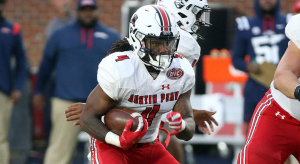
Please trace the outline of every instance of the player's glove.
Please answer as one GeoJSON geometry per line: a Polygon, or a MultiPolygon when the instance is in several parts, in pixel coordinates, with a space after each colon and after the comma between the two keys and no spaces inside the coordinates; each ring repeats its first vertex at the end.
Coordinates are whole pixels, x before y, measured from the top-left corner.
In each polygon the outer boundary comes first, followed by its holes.
{"type": "Polygon", "coordinates": [[[126,125],[121,136],[119,136],[115,134],[112,132],[108,132],[105,138],[105,141],[110,144],[117,146],[125,150],[129,149],[130,148],[135,144],[139,142],[147,132],[148,128],[148,125],[146,120],[141,117],[139,117],[139,124],[135,132],[130,131],[131,127],[133,123],[133,120],[129,120],[126,125]],[[117,137],[119,138],[116,138],[117,137]]]}
{"type": "Polygon", "coordinates": [[[167,118],[169,122],[169,128],[176,130],[172,132],[171,131],[170,135],[175,135],[184,130],[185,128],[185,122],[182,118],[180,113],[176,112],[170,112],[167,116],[167,118]]]}

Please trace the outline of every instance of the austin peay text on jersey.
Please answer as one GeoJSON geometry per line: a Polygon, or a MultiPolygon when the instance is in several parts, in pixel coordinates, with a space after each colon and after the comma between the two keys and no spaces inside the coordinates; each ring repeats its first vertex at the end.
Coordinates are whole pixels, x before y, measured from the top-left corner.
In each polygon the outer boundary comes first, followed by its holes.
{"type": "MultiPolygon", "coordinates": [[[[141,96],[132,94],[128,100],[129,102],[137,104],[156,104],[157,102],[157,94],[153,95],[147,95],[141,96]]],[[[160,98],[161,102],[160,103],[172,101],[178,101],[179,91],[176,92],[166,93],[160,94],[160,98]]]]}

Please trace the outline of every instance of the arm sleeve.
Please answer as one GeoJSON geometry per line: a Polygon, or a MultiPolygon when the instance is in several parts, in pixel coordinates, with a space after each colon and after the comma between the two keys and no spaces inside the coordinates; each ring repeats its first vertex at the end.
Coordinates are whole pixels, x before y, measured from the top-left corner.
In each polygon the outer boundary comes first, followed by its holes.
{"type": "Polygon", "coordinates": [[[46,44],[45,49],[44,47],[44,52],[41,64],[40,65],[37,77],[37,82],[36,87],[35,94],[42,94],[44,93],[44,89],[47,82],[47,81],[51,75],[52,71],[53,71],[55,66],[56,60],[58,53],[58,48],[59,34],[55,33],[49,38],[49,39],[46,44]]]}
{"type": "Polygon", "coordinates": [[[233,46],[232,51],[232,60],[234,67],[242,71],[247,72],[247,64],[244,59],[247,54],[247,40],[243,38],[242,38],[241,34],[242,34],[240,30],[236,27],[236,34],[234,38],[233,46]]]}
{"type": "Polygon", "coordinates": [[[22,35],[21,31],[17,32],[16,31],[16,35],[14,37],[14,46],[13,50],[14,54],[16,57],[16,80],[14,88],[15,89],[20,91],[23,87],[26,80],[26,78],[28,74],[28,65],[24,48],[23,42],[22,35]]]}
{"type": "Polygon", "coordinates": [[[288,23],[285,30],[286,36],[292,41],[293,41],[296,46],[300,49],[300,14],[298,14],[292,17],[291,18],[288,23]]]}

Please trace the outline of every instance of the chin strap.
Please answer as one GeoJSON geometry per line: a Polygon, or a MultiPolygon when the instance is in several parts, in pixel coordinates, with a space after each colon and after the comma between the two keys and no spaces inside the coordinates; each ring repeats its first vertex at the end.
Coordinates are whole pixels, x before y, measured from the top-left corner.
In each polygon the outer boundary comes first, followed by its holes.
{"type": "Polygon", "coordinates": [[[167,137],[163,145],[164,145],[165,148],[167,148],[169,144],[170,140],[170,134],[168,130],[167,132],[167,130],[163,128],[165,123],[163,122],[161,122],[160,126],[160,130],[158,136],[159,139],[160,132],[163,131],[167,134],[167,137]]]}

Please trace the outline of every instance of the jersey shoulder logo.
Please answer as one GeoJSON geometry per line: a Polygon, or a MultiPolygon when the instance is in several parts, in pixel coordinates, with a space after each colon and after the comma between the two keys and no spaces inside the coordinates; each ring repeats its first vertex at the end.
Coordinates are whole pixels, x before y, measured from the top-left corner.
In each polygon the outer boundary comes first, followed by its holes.
{"type": "Polygon", "coordinates": [[[2,33],[9,34],[11,31],[12,30],[6,27],[2,27],[0,30],[2,33]]]}
{"type": "Polygon", "coordinates": [[[181,68],[173,68],[169,70],[168,70],[166,74],[167,74],[167,77],[172,80],[176,80],[181,78],[183,76],[184,72],[181,68]]]}
{"type": "Polygon", "coordinates": [[[130,59],[129,58],[127,55],[122,55],[117,57],[119,58],[115,60],[116,62],[121,61],[126,59],[130,59]]]}

